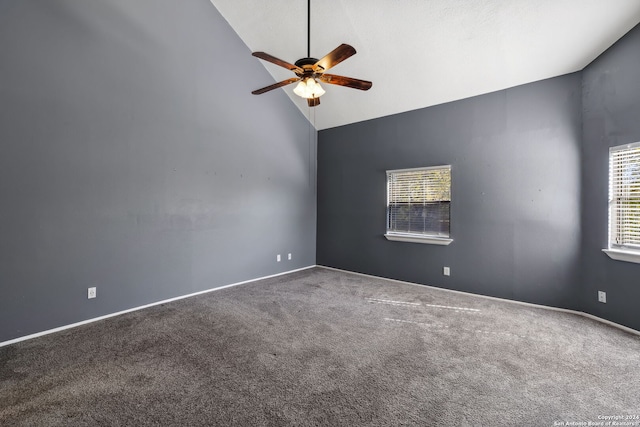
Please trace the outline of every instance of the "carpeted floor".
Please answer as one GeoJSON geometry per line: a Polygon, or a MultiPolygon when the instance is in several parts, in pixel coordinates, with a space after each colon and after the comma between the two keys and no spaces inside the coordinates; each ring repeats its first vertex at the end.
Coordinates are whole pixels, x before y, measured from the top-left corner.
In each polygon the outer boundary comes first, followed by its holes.
{"type": "Polygon", "coordinates": [[[603,416],[627,416],[640,427],[640,402],[640,339],[636,336],[578,316],[318,268],[235,287],[119,316],[51,335],[0,348],[0,425],[5,426],[139,426],[150,425],[193,426],[215,425],[326,426],[388,426],[402,425],[437,426],[552,426],[564,422],[599,422],[603,416]]]}

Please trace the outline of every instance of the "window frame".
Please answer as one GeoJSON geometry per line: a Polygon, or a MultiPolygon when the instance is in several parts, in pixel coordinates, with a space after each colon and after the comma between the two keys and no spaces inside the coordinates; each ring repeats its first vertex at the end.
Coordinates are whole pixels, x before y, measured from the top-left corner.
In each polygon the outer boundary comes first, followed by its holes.
{"type": "MultiPolygon", "coordinates": [[[[407,173],[430,170],[448,170],[451,178],[451,165],[440,165],[438,166],[433,166],[413,168],[386,170],[386,196],[387,200],[386,209],[386,231],[384,236],[387,240],[394,241],[428,244],[439,245],[448,245],[453,242],[451,235],[450,224],[448,235],[421,233],[390,231],[390,177],[395,174],[407,173]]],[[[451,182],[449,182],[449,192],[451,195],[451,182]]],[[[451,206],[451,200],[449,200],[449,206],[451,206]]],[[[449,218],[452,216],[449,213],[449,218]]]]}
{"type": "MultiPolygon", "coordinates": [[[[636,245],[630,244],[620,244],[615,241],[617,226],[619,222],[616,207],[617,206],[614,191],[614,181],[623,179],[615,175],[614,166],[614,153],[621,151],[631,150],[640,148],[640,142],[615,146],[609,148],[608,169],[608,231],[607,248],[602,250],[605,253],[611,258],[616,260],[635,263],[640,263],[640,244],[636,245]]],[[[640,168],[640,158],[632,163],[640,168]]],[[[640,203],[640,194],[637,199],[640,203]]]]}

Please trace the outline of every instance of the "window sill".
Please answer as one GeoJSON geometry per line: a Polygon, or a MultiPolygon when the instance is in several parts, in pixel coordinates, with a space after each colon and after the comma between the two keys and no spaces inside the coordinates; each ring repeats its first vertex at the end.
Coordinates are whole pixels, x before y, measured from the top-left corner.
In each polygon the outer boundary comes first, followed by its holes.
{"type": "Polygon", "coordinates": [[[402,234],[390,234],[388,233],[384,235],[387,240],[417,243],[425,244],[440,245],[448,245],[453,242],[453,239],[441,237],[429,236],[414,235],[402,234]]]}
{"type": "Polygon", "coordinates": [[[636,263],[640,263],[640,252],[636,252],[627,250],[615,249],[602,249],[602,251],[606,253],[612,259],[620,261],[636,263]]]}

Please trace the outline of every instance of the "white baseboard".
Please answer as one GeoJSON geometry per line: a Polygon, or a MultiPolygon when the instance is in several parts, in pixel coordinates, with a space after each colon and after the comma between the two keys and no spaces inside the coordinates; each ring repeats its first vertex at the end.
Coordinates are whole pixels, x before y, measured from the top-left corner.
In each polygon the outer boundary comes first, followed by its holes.
{"type": "Polygon", "coordinates": [[[617,328],[629,333],[640,336],[640,331],[616,323],[596,316],[591,314],[579,311],[555,307],[542,305],[495,297],[478,294],[473,293],[442,288],[405,281],[377,276],[330,267],[326,266],[318,265],[316,267],[347,273],[372,278],[405,284],[424,287],[435,290],[477,297],[516,304],[530,307],[562,312],[582,316],[617,328]]]}
{"type": "Polygon", "coordinates": [[[226,285],[168,299],[136,307],[90,319],[51,329],[2,342],[0,342],[0,347],[9,345],[50,334],[98,321],[154,306],[211,292],[231,287],[271,278],[280,276],[316,267],[316,265],[309,266],[280,273],[239,282],[226,285]]]}
{"type": "Polygon", "coordinates": [[[435,290],[472,296],[537,308],[568,313],[585,317],[620,329],[635,335],[640,336],[640,331],[616,323],[593,315],[588,313],[567,309],[524,302],[454,290],[426,285],[405,281],[366,274],[320,265],[312,265],[297,269],[275,274],[226,285],[168,299],[97,317],[32,334],[16,338],[8,341],[0,342],[0,347],[9,345],[72,328],[139,310],[154,306],[211,292],[231,287],[271,278],[280,276],[317,267],[372,278],[405,284],[424,287],[435,290]]]}

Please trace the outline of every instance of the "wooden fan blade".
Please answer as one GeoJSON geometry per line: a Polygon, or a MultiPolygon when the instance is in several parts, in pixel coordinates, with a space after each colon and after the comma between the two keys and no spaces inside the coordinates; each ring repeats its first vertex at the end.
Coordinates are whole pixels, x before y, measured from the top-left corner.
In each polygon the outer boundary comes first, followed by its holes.
{"type": "Polygon", "coordinates": [[[366,91],[372,87],[372,82],[353,78],[342,76],[330,74],[323,74],[318,77],[321,81],[326,83],[344,86],[352,88],[366,91]]]}
{"type": "Polygon", "coordinates": [[[350,57],[354,55],[356,51],[353,47],[347,44],[342,44],[335,49],[324,57],[315,63],[313,67],[314,71],[326,71],[331,68],[350,57]]]}
{"type": "Polygon", "coordinates": [[[252,94],[257,95],[270,91],[274,89],[288,85],[296,82],[300,80],[300,78],[296,77],[294,77],[265,87],[251,92],[252,94]]]}
{"type": "Polygon", "coordinates": [[[302,73],[303,69],[293,64],[287,62],[268,54],[264,52],[253,52],[252,55],[253,56],[272,63],[295,72],[298,73],[302,73]]]}

